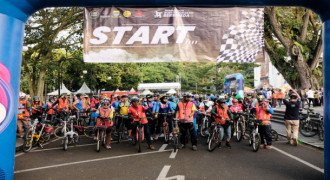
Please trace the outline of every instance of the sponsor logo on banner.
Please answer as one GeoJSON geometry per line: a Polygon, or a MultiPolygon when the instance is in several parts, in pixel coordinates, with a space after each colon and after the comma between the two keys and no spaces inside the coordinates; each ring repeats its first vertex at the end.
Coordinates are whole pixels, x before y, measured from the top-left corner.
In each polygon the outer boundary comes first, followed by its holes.
{"type": "Polygon", "coordinates": [[[137,17],[144,17],[145,16],[141,10],[137,10],[137,12],[132,16],[137,17]]]}
{"type": "Polygon", "coordinates": [[[193,17],[194,13],[195,12],[190,11],[180,10],[175,11],[174,9],[170,9],[172,10],[156,11],[155,10],[154,17],[155,18],[161,18],[165,17],[163,18],[176,17],[183,17],[181,18],[193,17]]]}
{"type": "Polygon", "coordinates": [[[120,18],[120,11],[113,11],[113,16],[111,17],[116,18],[120,18]]]}
{"type": "Polygon", "coordinates": [[[89,13],[89,14],[92,19],[94,19],[98,18],[100,14],[99,13],[98,11],[94,10],[89,13]]]}
{"type": "Polygon", "coordinates": [[[125,15],[123,16],[127,18],[131,16],[131,12],[129,11],[124,11],[123,15],[125,15]]]}

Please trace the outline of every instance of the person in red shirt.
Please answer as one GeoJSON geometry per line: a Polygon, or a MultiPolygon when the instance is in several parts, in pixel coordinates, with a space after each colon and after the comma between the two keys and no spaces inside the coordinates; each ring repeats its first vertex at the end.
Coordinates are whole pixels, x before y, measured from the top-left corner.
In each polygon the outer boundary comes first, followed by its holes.
{"type": "Polygon", "coordinates": [[[135,135],[136,133],[136,129],[139,122],[139,118],[143,118],[141,120],[141,122],[144,128],[144,134],[146,138],[149,149],[153,150],[155,149],[151,142],[149,125],[148,124],[148,120],[147,120],[145,112],[149,109],[148,108],[147,106],[143,106],[139,104],[139,99],[137,98],[133,98],[131,101],[132,104],[128,111],[129,116],[132,118],[133,118],[132,130],[132,134],[135,135]]]}
{"type": "Polygon", "coordinates": [[[233,105],[230,107],[230,111],[232,112],[236,112],[243,111],[242,104],[239,104],[237,99],[233,99],[232,102],[233,105]]]}

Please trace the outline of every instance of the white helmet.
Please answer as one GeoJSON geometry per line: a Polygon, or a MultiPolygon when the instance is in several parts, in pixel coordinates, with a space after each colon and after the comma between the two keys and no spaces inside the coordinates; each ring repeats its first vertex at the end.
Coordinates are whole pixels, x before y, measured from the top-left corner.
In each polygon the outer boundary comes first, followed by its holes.
{"type": "Polygon", "coordinates": [[[20,92],[19,94],[19,98],[21,98],[21,99],[26,97],[26,94],[24,92],[20,92]]]}

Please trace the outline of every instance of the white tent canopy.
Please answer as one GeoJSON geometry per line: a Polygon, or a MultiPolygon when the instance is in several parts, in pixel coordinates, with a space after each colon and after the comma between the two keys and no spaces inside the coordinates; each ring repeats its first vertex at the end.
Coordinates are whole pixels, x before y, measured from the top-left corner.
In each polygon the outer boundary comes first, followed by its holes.
{"type": "Polygon", "coordinates": [[[174,89],[170,89],[167,93],[168,94],[172,94],[177,93],[174,89]]]}
{"type": "Polygon", "coordinates": [[[142,83],[138,85],[138,91],[142,91],[146,89],[151,90],[160,90],[167,91],[171,89],[179,89],[180,91],[181,87],[181,84],[177,82],[173,83],[142,83]]]}
{"type": "Polygon", "coordinates": [[[150,90],[147,89],[145,90],[141,93],[142,95],[153,94],[150,90]]]}
{"type": "Polygon", "coordinates": [[[135,88],[131,88],[130,92],[137,92],[133,89],[135,88]]]}
{"type": "MultiPolygon", "coordinates": [[[[64,84],[65,83],[62,83],[60,91],[61,95],[63,93],[71,94],[72,92],[67,89],[64,84]]],[[[52,92],[47,94],[48,95],[58,95],[58,90],[56,90],[52,92]]]]}
{"type": "Polygon", "coordinates": [[[86,94],[91,92],[90,88],[87,86],[85,82],[84,82],[81,88],[76,92],[74,93],[76,94],[81,93],[82,94],[86,94]]]}

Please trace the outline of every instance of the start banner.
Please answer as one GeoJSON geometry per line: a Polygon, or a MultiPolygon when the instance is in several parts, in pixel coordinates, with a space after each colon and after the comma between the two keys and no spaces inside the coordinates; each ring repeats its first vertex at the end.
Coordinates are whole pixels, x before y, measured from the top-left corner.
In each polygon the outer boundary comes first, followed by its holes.
{"type": "Polygon", "coordinates": [[[103,8],[85,8],[84,39],[84,61],[91,63],[118,63],[175,62],[181,61],[190,62],[235,62],[239,63],[250,62],[260,62],[264,60],[263,50],[264,44],[264,12],[263,8],[243,8],[239,7],[227,8],[219,8],[205,7],[201,8],[189,7],[133,8],[125,7],[105,7],[103,8]]]}

